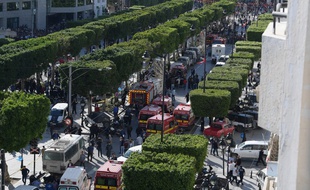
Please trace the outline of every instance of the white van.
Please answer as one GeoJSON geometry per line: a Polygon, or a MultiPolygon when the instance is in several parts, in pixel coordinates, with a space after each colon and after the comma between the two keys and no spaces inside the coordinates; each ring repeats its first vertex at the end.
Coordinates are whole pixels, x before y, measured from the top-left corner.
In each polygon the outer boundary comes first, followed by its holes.
{"type": "Polygon", "coordinates": [[[130,156],[133,152],[137,152],[141,153],[142,151],[142,145],[136,145],[138,146],[134,146],[128,149],[124,154],[124,155],[117,158],[117,161],[120,161],[125,162],[130,156]]]}
{"type": "Polygon", "coordinates": [[[68,109],[68,104],[66,103],[56,103],[51,109],[50,115],[48,117],[48,122],[52,125],[59,127],[62,127],[64,124],[64,120],[67,116],[68,114],[67,107],[68,109]]]}
{"type": "Polygon", "coordinates": [[[268,142],[264,141],[246,141],[242,143],[238,145],[237,144],[234,150],[232,150],[232,153],[238,154],[241,158],[253,158],[257,159],[259,155],[260,150],[263,148],[264,152],[264,155],[267,155],[268,147],[268,142]]]}
{"type": "Polygon", "coordinates": [[[70,167],[66,169],[65,173],[61,177],[59,185],[58,190],[90,190],[91,186],[91,177],[88,177],[88,175],[85,169],[82,167],[74,166],[76,167],[70,167]]]}

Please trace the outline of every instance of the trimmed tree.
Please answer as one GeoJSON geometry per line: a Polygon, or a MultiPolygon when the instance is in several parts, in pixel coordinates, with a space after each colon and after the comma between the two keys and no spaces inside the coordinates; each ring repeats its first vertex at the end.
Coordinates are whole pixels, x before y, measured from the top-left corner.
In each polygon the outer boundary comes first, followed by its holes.
{"type": "MultiPolygon", "coordinates": [[[[231,95],[231,101],[230,108],[234,107],[236,102],[240,96],[239,84],[237,82],[233,81],[223,81],[210,80],[206,81],[206,86],[205,84],[206,89],[211,89],[226,90],[230,91],[231,95]]],[[[199,85],[199,88],[203,89],[203,81],[200,81],[198,87],[199,85]]]]}
{"type": "Polygon", "coordinates": [[[212,73],[214,72],[207,74],[207,80],[225,81],[234,81],[238,83],[239,84],[239,88],[240,92],[240,94],[242,89],[245,85],[245,84],[241,75],[240,74],[232,73],[212,73]]]}
{"type": "Polygon", "coordinates": [[[231,94],[229,91],[225,90],[207,89],[205,93],[203,93],[203,89],[196,89],[191,91],[190,92],[190,96],[191,106],[195,116],[202,117],[210,117],[209,121],[212,122],[214,116],[223,116],[227,115],[227,112],[231,103],[231,94]]]}
{"type": "Polygon", "coordinates": [[[230,58],[233,59],[238,58],[247,59],[251,59],[252,63],[251,65],[251,69],[253,68],[254,62],[254,57],[255,57],[253,53],[247,52],[240,52],[242,51],[234,53],[233,53],[230,58]]]}

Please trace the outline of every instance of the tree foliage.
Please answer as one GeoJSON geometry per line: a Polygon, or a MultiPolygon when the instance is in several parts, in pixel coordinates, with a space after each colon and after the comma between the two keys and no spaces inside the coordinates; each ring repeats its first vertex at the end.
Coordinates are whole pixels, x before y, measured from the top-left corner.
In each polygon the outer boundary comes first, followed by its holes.
{"type": "Polygon", "coordinates": [[[2,148],[9,152],[16,151],[26,146],[32,138],[37,138],[41,136],[45,130],[50,107],[50,103],[49,99],[42,95],[38,95],[28,94],[21,92],[7,93],[9,92],[1,92],[0,95],[0,135],[0,148],[2,148]]]}

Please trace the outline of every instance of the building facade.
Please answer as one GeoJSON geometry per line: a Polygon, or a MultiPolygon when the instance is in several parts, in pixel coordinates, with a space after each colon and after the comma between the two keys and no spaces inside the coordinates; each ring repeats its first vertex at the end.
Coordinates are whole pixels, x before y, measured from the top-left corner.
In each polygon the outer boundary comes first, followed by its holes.
{"type": "MultiPolygon", "coordinates": [[[[261,76],[259,101],[260,105],[259,116],[259,125],[279,136],[278,163],[278,174],[277,178],[276,189],[283,190],[307,190],[310,186],[310,150],[309,146],[310,142],[310,77],[310,4],[309,0],[300,0],[296,1],[289,1],[284,13],[288,14],[286,19],[281,18],[280,22],[276,19],[275,27],[271,22],[262,36],[262,45],[261,76]]],[[[284,10],[280,9],[281,13],[284,10]]]]}
{"type": "Polygon", "coordinates": [[[0,28],[5,29],[16,29],[21,26],[26,26],[33,29],[45,30],[48,25],[52,25],[57,22],[64,20],[74,20],[92,18],[97,17],[102,15],[105,10],[107,6],[107,0],[68,0],[64,1],[60,0],[0,0],[0,28]]]}

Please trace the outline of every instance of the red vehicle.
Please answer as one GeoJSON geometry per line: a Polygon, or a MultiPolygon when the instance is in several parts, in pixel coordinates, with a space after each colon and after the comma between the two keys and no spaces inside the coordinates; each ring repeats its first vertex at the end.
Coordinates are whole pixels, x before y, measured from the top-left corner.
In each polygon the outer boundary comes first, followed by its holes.
{"type": "MultiPolygon", "coordinates": [[[[164,99],[164,112],[166,113],[170,113],[170,109],[172,109],[172,101],[171,97],[167,96],[165,96],[164,99]]],[[[157,97],[153,100],[152,104],[154,104],[162,107],[162,103],[163,99],[162,95],[161,95],[157,97]]]]}
{"type": "Polygon", "coordinates": [[[139,127],[144,128],[145,130],[147,122],[148,118],[152,117],[153,116],[161,113],[162,109],[162,107],[157,105],[151,104],[149,105],[148,105],[144,107],[140,110],[138,118],[139,122],[138,128],[139,127]]]}
{"type": "Polygon", "coordinates": [[[208,45],[212,45],[214,40],[214,39],[218,37],[218,35],[214,34],[210,34],[206,36],[206,44],[208,45]]]}
{"type": "Polygon", "coordinates": [[[121,190],[123,189],[122,178],[122,168],[123,162],[114,160],[110,160],[106,162],[105,162],[97,171],[95,175],[94,184],[94,190],[108,189],[111,190],[111,189],[116,190],[121,190]]]}
{"type": "Polygon", "coordinates": [[[187,68],[185,66],[181,65],[175,65],[175,66],[171,68],[170,72],[171,76],[176,77],[182,77],[186,76],[187,72],[187,68]]]}
{"type": "MultiPolygon", "coordinates": [[[[159,114],[148,119],[147,123],[147,127],[146,134],[148,136],[151,134],[161,133],[162,129],[162,116],[163,115],[159,114]]],[[[176,133],[178,129],[178,126],[173,115],[167,113],[165,114],[164,115],[164,134],[169,133],[176,133]]]]}
{"type": "Polygon", "coordinates": [[[234,134],[235,127],[223,121],[219,121],[217,122],[213,122],[209,127],[204,129],[203,134],[207,137],[215,137],[220,138],[225,137],[228,133],[234,134]]]}
{"type": "Polygon", "coordinates": [[[148,104],[151,103],[152,100],[155,95],[154,85],[153,83],[148,81],[143,81],[145,82],[138,83],[134,83],[129,91],[129,101],[130,105],[136,104],[140,106],[143,106],[148,104]]]}
{"type": "Polygon", "coordinates": [[[190,104],[179,104],[174,110],[173,114],[177,122],[179,127],[181,128],[185,128],[187,129],[195,123],[195,117],[192,111],[190,104]]]}
{"type": "Polygon", "coordinates": [[[212,44],[226,44],[226,38],[218,37],[216,38],[214,38],[212,44]]]}

